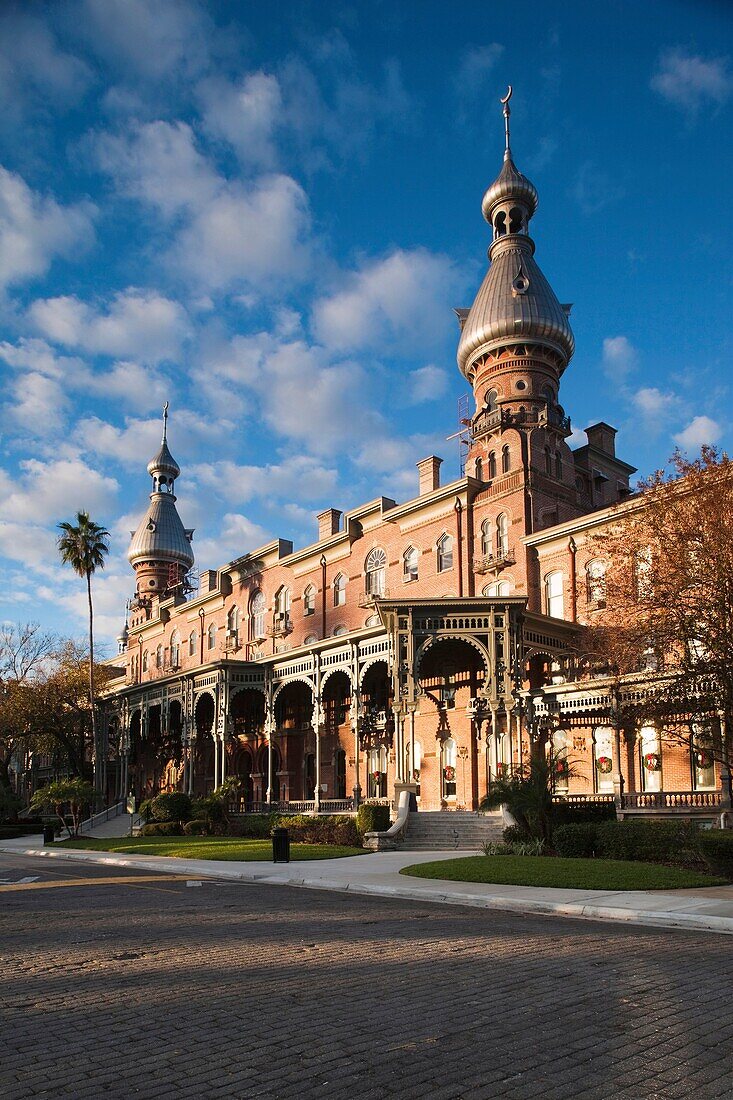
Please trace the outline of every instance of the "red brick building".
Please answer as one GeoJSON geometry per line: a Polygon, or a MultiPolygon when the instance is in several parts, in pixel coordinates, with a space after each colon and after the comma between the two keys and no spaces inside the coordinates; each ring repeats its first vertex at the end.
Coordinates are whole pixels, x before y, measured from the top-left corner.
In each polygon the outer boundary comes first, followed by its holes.
{"type": "Polygon", "coordinates": [[[458,366],[474,391],[465,477],[441,486],[439,457],[419,461],[415,496],[403,504],[382,496],[344,514],[332,507],[318,515],[318,539],[302,549],[280,538],[216,569],[201,569],[199,591],[187,592],[186,576],[193,563],[192,538],[176,512],[174,489],[180,471],[163,436],[162,448],[147,468],[153,480],[149,506],[129,546],[137,587],[105,700],[109,796],[177,788],[203,794],[236,774],[247,806],[276,801],[298,808],[350,808],[362,798],[391,798],[404,786],[414,789],[421,809],[475,808],[496,775],[526,760],[530,737],[543,722],[558,749],[576,762],[578,778],[558,778],[558,791],[585,797],[614,797],[627,812],[681,805],[716,810],[722,798],[716,766],[700,769],[689,749],[666,743],[663,729],[624,730],[617,719],[619,692],[638,690],[638,685],[572,682],[561,674],[579,623],[592,611],[599,563],[591,560],[587,536],[625,509],[638,506],[628,487],[635,468],[615,456],[615,430],[604,422],[587,428],[588,444],[573,452],[567,445],[571,423],[560,402],[561,378],[575,351],[568,305],[561,305],[535,261],[530,224],[538,203],[534,185],[514,166],[506,105],[506,152],[500,173],[483,198],[482,212],[492,231],[489,268],[470,309],[459,309],[458,366]],[[653,752],[661,764],[654,772],[642,765],[653,752]]]}

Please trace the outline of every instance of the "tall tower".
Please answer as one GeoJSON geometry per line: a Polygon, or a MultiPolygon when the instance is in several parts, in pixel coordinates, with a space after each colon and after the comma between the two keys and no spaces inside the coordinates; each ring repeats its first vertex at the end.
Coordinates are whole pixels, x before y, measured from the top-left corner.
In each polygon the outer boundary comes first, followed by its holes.
{"type": "Polygon", "coordinates": [[[508,504],[515,537],[572,518],[580,512],[573,459],[565,440],[570,434],[570,423],[558,401],[560,379],[574,351],[574,339],[568,317],[571,307],[561,305],[534,258],[535,245],[528,228],[539,202],[535,186],[515,167],[510,146],[510,90],[502,101],[505,124],[505,148],[502,169],[483,197],[482,213],[492,230],[488,270],[470,310],[456,310],[462,328],[457,356],[459,368],[472,386],[475,402],[466,472],[491,486],[491,491],[480,495],[485,499],[512,496],[508,504]]]}
{"type": "Polygon", "coordinates": [[[170,589],[181,582],[194,563],[194,557],[191,547],[193,531],[184,528],[175,505],[174,485],[181,470],[167,446],[168,402],[163,408],[163,435],[160,449],[148,464],[147,470],[152,478],[152,490],[147,511],[132,537],[127,556],[136,574],[136,596],[139,601],[147,602],[153,596],[161,597],[170,589]]]}

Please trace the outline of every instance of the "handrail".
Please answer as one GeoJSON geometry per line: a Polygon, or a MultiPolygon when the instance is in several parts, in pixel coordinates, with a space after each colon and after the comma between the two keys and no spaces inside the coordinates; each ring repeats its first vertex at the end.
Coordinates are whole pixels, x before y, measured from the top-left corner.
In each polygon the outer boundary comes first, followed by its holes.
{"type": "Polygon", "coordinates": [[[89,831],[98,825],[113,818],[118,816],[126,811],[126,801],[121,801],[84,820],[79,827],[79,832],[89,831]]]}

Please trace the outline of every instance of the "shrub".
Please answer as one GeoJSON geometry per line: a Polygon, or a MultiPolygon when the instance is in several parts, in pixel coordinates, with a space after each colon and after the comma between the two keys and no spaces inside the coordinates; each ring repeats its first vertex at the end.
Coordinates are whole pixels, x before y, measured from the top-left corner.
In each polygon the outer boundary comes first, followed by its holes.
{"type": "Polygon", "coordinates": [[[580,823],[576,824],[566,824],[556,827],[553,833],[553,845],[560,856],[582,858],[591,857],[595,854],[597,826],[590,823],[580,823]]]}
{"type": "Polygon", "coordinates": [[[514,854],[512,846],[504,843],[486,842],[482,846],[483,854],[487,856],[495,856],[510,855],[514,854]]]}
{"type": "Polygon", "coordinates": [[[190,820],[193,816],[192,809],[192,801],[189,795],[181,792],[161,793],[151,801],[151,812],[155,821],[164,822],[175,821],[182,822],[190,820]]]}
{"type": "Polygon", "coordinates": [[[245,838],[256,839],[269,838],[273,828],[279,820],[276,814],[246,814],[231,820],[229,826],[229,835],[245,838]]]}
{"type": "Polygon", "coordinates": [[[502,837],[504,844],[510,846],[518,843],[522,843],[529,839],[529,835],[520,825],[512,825],[505,827],[502,831],[502,837]]]}
{"type": "Polygon", "coordinates": [[[327,844],[357,847],[362,843],[355,819],[345,815],[335,815],[320,817],[311,817],[294,815],[278,817],[274,826],[287,828],[292,842],[315,844],[327,844]]]}
{"type": "Polygon", "coordinates": [[[192,804],[191,811],[194,820],[205,820],[212,824],[223,824],[227,819],[226,808],[222,800],[214,795],[203,798],[194,800],[192,804]]]}
{"type": "Polygon", "coordinates": [[[155,799],[149,798],[142,801],[141,802],[137,811],[140,817],[147,823],[152,817],[152,803],[155,799]]]}
{"type": "Polygon", "coordinates": [[[606,822],[597,827],[597,840],[596,855],[609,859],[632,860],[661,863],[684,862],[695,858],[697,831],[695,827],[685,823],[675,822],[606,822]]]}
{"type": "Polygon", "coordinates": [[[206,819],[192,819],[183,825],[183,834],[187,836],[200,836],[207,835],[209,831],[209,825],[206,819]]]}
{"type": "Polygon", "coordinates": [[[733,881],[733,832],[718,830],[711,830],[709,831],[701,831],[697,837],[698,849],[711,872],[733,881]]]}
{"type": "Polygon", "coordinates": [[[142,835],[147,836],[177,836],[182,835],[183,828],[180,822],[176,821],[157,821],[144,825],[142,831],[142,835]]]}
{"type": "Polygon", "coordinates": [[[554,802],[551,814],[553,829],[562,825],[568,824],[597,823],[616,820],[616,809],[613,801],[603,802],[595,802],[590,801],[582,803],[554,802]]]}
{"type": "Polygon", "coordinates": [[[389,807],[384,805],[362,804],[357,811],[356,820],[356,826],[361,837],[368,832],[386,831],[390,825],[390,816],[389,807]]]}
{"type": "Polygon", "coordinates": [[[516,843],[511,846],[511,850],[513,854],[521,856],[540,856],[545,854],[546,848],[545,841],[541,838],[532,838],[527,840],[516,843]]]}

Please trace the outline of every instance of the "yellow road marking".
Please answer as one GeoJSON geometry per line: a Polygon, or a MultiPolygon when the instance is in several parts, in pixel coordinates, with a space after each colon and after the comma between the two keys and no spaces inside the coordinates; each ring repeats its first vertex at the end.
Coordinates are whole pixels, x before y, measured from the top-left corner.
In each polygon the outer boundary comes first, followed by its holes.
{"type": "Polygon", "coordinates": [[[126,884],[179,881],[189,881],[191,876],[175,876],[166,874],[158,876],[149,875],[141,876],[124,876],[105,878],[98,877],[94,878],[65,880],[49,882],[21,883],[0,885],[0,892],[15,891],[22,891],[54,888],[88,886],[112,884],[126,884]]]}

